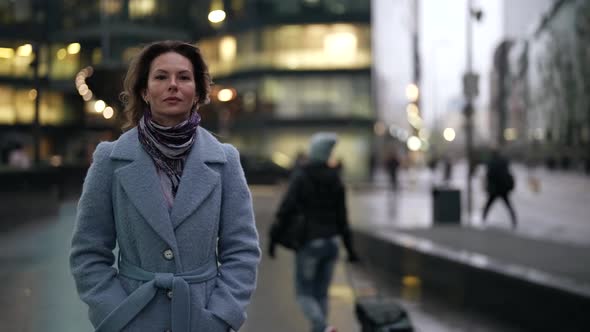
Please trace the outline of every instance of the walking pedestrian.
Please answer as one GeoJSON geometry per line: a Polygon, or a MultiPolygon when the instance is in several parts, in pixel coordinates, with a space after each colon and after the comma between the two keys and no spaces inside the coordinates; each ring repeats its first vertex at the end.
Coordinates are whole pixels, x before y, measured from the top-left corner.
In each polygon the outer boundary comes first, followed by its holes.
{"type": "Polygon", "coordinates": [[[443,159],[443,180],[446,185],[450,185],[452,179],[453,169],[453,162],[450,156],[446,155],[443,159]]]}
{"type": "Polygon", "coordinates": [[[514,178],[510,171],[508,159],[501,155],[497,148],[491,151],[491,157],[486,166],[487,170],[486,175],[486,189],[488,197],[483,213],[483,221],[485,222],[487,215],[492,204],[497,198],[501,198],[507,206],[511,217],[512,226],[515,230],[517,226],[517,221],[516,214],[509,198],[510,193],[514,187],[514,178]]]}
{"type": "Polygon", "coordinates": [[[126,331],[222,332],[239,329],[246,318],[246,308],[255,287],[257,267],[260,255],[250,193],[240,164],[237,150],[230,145],[220,143],[207,131],[200,126],[199,106],[208,102],[211,82],[207,67],[198,48],[190,44],[177,41],[161,41],[146,46],[131,64],[126,76],[122,95],[130,128],[115,142],[103,142],[98,145],[86,177],[78,207],[70,257],[70,266],[80,297],[89,307],[89,318],[96,330],[105,332],[126,331]],[[118,259],[112,252],[118,246],[118,259]]]}
{"type": "MultiPolygon", "coordinates": [[[[338,170],[330,167],[328,163],[333,148],[337,141],[337,136],[332,133],[318,133],[312,136],[308,156],[309,162],[294,174],[277,213],[278,227],[277,234],[287,227],[279,227],[290,222],[298,215],[302,215],[305,223],[303,245],[296,253],[295,262],[295,289],[297,300],[306,318],[311,322],[311,332],[335,332],[335,328],[327,323],[328,311],[328,292],[338,255],[338,238],[341,237],[348,254],[348,260],[355,263],[358,258],[353,248],[350,230],[348,224],[344,186],[340,178],[338,170]]],[[[269,257],[274,257],[275,241],[271,238],[269,249],[269,257]]]]}
{"type": "Polygon", "coordinates": [[[389,175],[392,187],[394,191],[398,189],[398,169],[400,165],[400,162],[396,152],[392,151],[389,155],[385,161],[385,163],[386,169],[389,175]]]}

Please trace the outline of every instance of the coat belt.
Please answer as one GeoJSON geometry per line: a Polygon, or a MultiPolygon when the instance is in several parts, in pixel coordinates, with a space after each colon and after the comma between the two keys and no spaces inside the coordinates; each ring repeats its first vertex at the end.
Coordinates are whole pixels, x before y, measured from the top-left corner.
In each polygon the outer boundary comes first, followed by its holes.
{"type": "Polygon", "coordinates": [[[105,318],[94,332],[106,332],[121,331],[154,297],[159,289],[171,290],[173,294],[171,301],[171,329],[175,332],[190,332],[191,297],[189,284],[197,283],[201,283],[214,278],[217,276],[217,263],[213,261],[193,270],[177,274],[167,273],[149,272],[122,259],[119,262],[119,274],[132,279],[145,282],[133,292],[112,312],[105,318]]]}

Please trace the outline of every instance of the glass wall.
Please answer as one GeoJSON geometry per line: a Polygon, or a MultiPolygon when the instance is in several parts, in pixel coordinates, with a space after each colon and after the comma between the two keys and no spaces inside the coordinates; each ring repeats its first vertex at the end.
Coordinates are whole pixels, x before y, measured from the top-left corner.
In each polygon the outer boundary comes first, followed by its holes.
{"type": "Polygon", "coordinates": [[[81,66],[80,59],[81,45],[78,43],[71,43],[69,44],[58,44],[50,46],[51,66],[50,78],[58,80],[74,79],[81,66]]]}
{"type": "MultiPolygon", "coordinates": [[[[30,43],[24,43],[0,41],[0,76],[5,76],[17,78],[31,78],[33,75],[33,71],[31,65],[34,59],[33,48],[30,43]]],[[[46,71],[47,66],[46,57],[41,56],[41,62],[46,71]]]]}
{"type": "Polygon", "coordinates": [[[203,4],[196,4],[196,1],[178,0],[173,1],[163,0],[59,0],[62,4],[59,8],[61,12],[58,19],[57,26],[62,29],[70,29],[82,26],[88,27],[100,24],[105,21],[113,23],[131,22],[153,24],[161,24],[167,27],[174,27],[186,29],[190,19],[190,14],[194,11],[193,8],[200,8],[199,12],[206,17],[207,13],[203,10],[203,4]]]}
{"type": "Polygon", "coordinates": [[[369,68],[371,64],[371,49],[370,28],[368,24],[341,24],[285,25],[265,28],[261,31],[252,31],[208,39],[198,42],[213,75],[222,76],[241,71],[264,69],[295,70],[324,70],[369,68]]]}
{"type": "Polygon", "coordinates": [[[252,79],[232,79],[231,86],[219,82],[219,86],[235,88],[241,98],[243,111],[249,113],[262,113],[271,114],[274,119],[325,119],[332,118],[336,119],[349,118],[372,119],[374,115],[371,105],[370,88],[370,73],[308,74],[301,76],[283,75],[285,76],[267,75],[252,79]]]}
{"type": "MultiPolygon", "coordinates": [[[[73,79],[78,70],[81,68],[80,57],[81,47],[79,43],[72,43],[68,44],[55,44],[48,47],[44,46],[40,47],[39,61],[39,75],[42,77],[48,75],[51,79],[58,80],[66,80],[73,79]]],[[[32,64],[35,58],[33,47],[30,43],[6,42],[0,41],[0,76],[16,78],[33,78],[33,69],[32,64]]]]}
{"type": "Polygon", "coordinates": [[[312,77],[271,77],[263,79],[260,94],[261,103],[272,105],[274,116],[278,118],[293,119],[298,118],[331,117],[338,118],[351,117],[372,118],[370,95],[370,80],[369,75],[362,75],[344,75],[340,76],[328,75],[312,77]]]}
{"type": "Polygon", "coordinates": [[[247,155],[263,155],[268,156],[283,167],[291,168],[298,152],[308,153],[309,139],[313,134],[319,131],[326,131],[335,132],[339,138],[332,155],[333,161],[340,161],[343,166],[344,177],[348,180],[365,180],[368,176],[368,164],[372,135],[372,128],[345,129],[341,128],[319,128],[308,127],[304,128],[275,128],[253,133],[245,133],[233,139],[231,143],[235,145],[243,153],[247,155]]]}
{"type": "MultiPolygon", "coordinates": [[[[34,120],[35,108],[35,100],[37,97],[37,91],[33,89],[16,89],[12,87],[0,85],[0,125],[32,124],[34,120]]],[[[63,94],[54,92],[43,92],[40,103],[40,125],[61,125],[71,123],[75,120],[74,110],[64,102],[64,98],[63,94]]]]}
{"type": "Polygon", "coordinates": [[[232,0],[225,3],[230,5],[228,8],[231,19],[248,19],[248,14],[262,16],[268,20],[277,20],[296,19],[300,21],[307,19],[327,18],[333,21],[338,17],[349,16],[370,15],[370,1],[346,0],[232,0]],[[244,3],[249,3],[245,7],[244,3]]]}
{"type": "Polygon", "coordinates": [[[0,25],[27,23],[31,22],[33,18],[32,5],[31,7],[32,0],[0,0],[0,25]]]}

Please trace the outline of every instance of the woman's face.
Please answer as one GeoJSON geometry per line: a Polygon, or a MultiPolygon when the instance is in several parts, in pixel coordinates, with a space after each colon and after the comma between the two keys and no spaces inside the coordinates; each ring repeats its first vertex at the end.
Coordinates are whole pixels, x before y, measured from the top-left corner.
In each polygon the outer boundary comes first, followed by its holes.
{"type": "Polygon", "coordinates": [[[147,85],[144,95],[144,99],[149,103],[151,110],[153,120],[159,124],[166,126],[173,126],[187,119],[194,104],[197,102],[195,77],[192,64],[189,59],[175,52],[168,52],[160,55],[153,60],[150,66],[147,85]]]}

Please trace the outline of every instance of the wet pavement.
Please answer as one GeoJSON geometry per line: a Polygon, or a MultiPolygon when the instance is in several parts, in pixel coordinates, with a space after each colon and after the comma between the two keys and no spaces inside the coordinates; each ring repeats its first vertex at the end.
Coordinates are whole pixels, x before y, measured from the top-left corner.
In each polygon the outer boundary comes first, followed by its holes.
{"type": "MultiPolygon", "coordinates": [[[[485,225],[480,218],[486,198],[483,179],[484,175],[483,169],[479,168],[475,175],[472,183],[473,193],[473,211],[471,221],[464,212],[462,225],[482,229],[490,229],[517,235],[521,237],[571,245],[590,249],[590,176],[572,172],[552,171],[542,168],[531,170],[519,164],[511,165],[516,181],[515,189],[511,196],[512,202],[518,216],[518,226],[516,230],[510,229],[510,217],[506,208],[501,200],[497,200],[492,206],[485,225]],[[540,180],[540,192],[532,191],[527,180],[532,174],[540,180]]],[[[351,221],[361,227],[386,228],[409,230],[428,229],[433,227],[431,186],[441,183],[441,171],[431,172],[426,168],[406,170],[400,173],[401,190],[395,193],[390,190],[388,177],[381,171],[377,172],[373,183],[362,186],[351,186],[348,195],[349,210],[351,221]],[[371,211],[370,217],[365,213],[371,211]]],[[[465,186],[466,180],[466,168],[464,163],[458,163],[454,168],[451,187],[462,190],[462,204],[466,206],[465,186]]]]}

